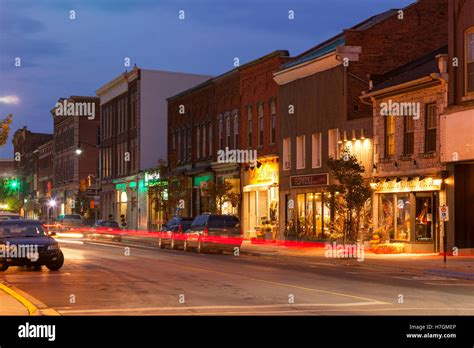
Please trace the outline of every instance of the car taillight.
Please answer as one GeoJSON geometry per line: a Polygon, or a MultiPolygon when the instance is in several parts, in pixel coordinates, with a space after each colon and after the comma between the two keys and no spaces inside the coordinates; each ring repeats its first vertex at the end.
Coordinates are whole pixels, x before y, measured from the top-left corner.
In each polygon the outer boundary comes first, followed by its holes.
{"type": "Polygon", "coordinates": [[[203,236],[207,237],[209,233],[208,228],[206,227],[204,227],[203,232],[203,236]]]}

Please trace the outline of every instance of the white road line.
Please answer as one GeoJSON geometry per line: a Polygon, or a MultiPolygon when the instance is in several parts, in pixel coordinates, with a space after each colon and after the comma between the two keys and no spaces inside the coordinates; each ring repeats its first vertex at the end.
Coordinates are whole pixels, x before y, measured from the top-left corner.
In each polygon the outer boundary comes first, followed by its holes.
{"type": "Polygon", "coordinates": [[[59,310],[60,313],[96,313],[119,312],[142,311],[185,311],[190,310],[221,309],[262,309],[269,308],[302,307],[342,307],[361,306],[382,305],[387,303],[381,302],[354,302],[350,303],[336,303],[332,304],[324,303],[294,304],[285,304],[263,305],[251,305],[233,306],[229,305],[225,306],[199,306],[165,307],[154,307],[132,308],[119,308],[97,309],[71,310],[59,310]]]}

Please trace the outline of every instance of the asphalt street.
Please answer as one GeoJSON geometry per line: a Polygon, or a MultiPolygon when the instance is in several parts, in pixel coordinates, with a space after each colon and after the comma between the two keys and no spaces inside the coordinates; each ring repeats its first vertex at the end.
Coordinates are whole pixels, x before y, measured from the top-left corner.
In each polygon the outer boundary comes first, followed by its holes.
{"type": "Polygon", "coordinates": [[[11,267],[5,272],[0,273],[0,278],[56,311],[61,315],[474,315],[474,281],[424,275],[399,269],[389,272],[371,268],[362,264],[348,264],[344,262],[317,262],[269,258],[256,256],[225,254],[201,254],[179,250],[155,249],[143,247],[127,247],[122,245],[77,239],[59,240],[66,259],[61,271],[51,272],[44,267],[39,271],[23,267],[11,267]]]}

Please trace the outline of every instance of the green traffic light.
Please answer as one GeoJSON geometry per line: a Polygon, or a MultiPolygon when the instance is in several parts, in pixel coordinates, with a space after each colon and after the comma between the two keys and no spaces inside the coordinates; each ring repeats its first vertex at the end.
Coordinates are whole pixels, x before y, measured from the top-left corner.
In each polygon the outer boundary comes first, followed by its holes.
{"type": "Polygon", "coordinates": [[[15,188],[19,185],[18,184],[16,181],[12,181],[11,183],[11,187],[14,188],[15,188]]]}

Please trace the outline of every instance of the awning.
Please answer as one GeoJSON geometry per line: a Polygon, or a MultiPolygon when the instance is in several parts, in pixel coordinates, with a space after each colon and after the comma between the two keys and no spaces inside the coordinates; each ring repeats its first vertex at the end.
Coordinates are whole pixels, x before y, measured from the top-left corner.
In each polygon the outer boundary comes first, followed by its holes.
{"type": "Polygon", "coordinates": [[[259,184],[253,184],[247,185],[243,187],[243,192],[258,191],[258,190],[263,191],[267,190],[271,187],[275,187],[279,186],[275,183],[261,183],[259,184]]]}

